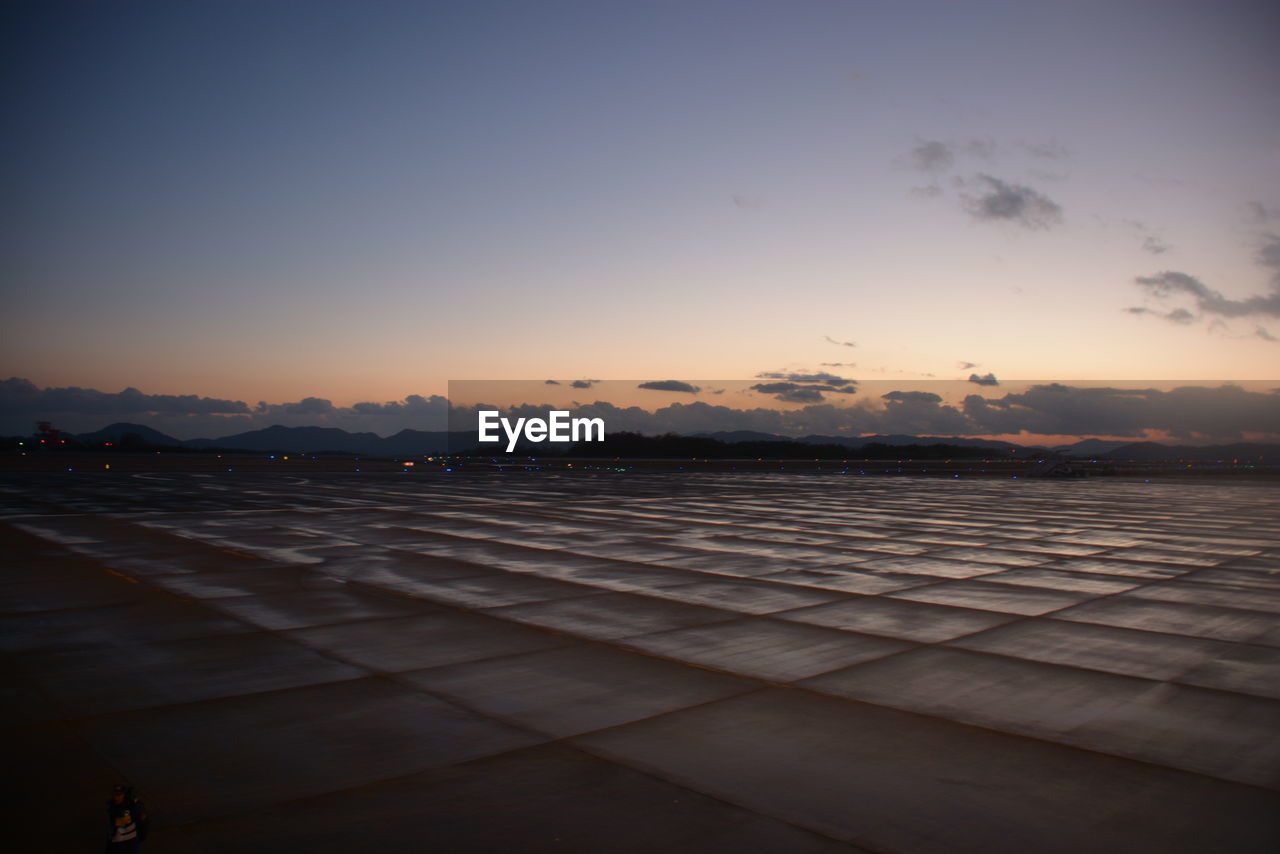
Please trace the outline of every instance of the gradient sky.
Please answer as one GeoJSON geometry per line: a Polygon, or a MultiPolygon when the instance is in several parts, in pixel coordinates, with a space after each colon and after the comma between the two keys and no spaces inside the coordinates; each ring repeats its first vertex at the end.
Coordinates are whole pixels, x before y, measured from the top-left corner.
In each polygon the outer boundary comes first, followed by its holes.
{"type": "Polygon", "coordinates": [[[1280,377],[1280,13],[1275,3],[643,2],[49,2],[7,3],[3,15],[4,314],[0,373],[40,384],[282,402],[316,395],[341,405],[445,393],[447,380],[552,377],[752,377],[763,371],[833,370],[856,379],[967,377],[966,361],[1003,378],[1255,380],[1280,377]]]}

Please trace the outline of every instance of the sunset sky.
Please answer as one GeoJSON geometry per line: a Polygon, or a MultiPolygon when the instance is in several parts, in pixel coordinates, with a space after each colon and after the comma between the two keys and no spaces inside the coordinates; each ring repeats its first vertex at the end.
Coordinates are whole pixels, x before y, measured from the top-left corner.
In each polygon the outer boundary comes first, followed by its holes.
{"type": "Polygon", "coordinates": [[[763,373],[829,372],[855,380],[964,380],[972,371],[1007,379],[1236,381],[1280,379],[1280,6],[1266,2],[474,2],[41,2],[6,3],[3,15],[4,302],[0,374],[36,385],[285,404],[317,397],[340,407],[446,394],[448,380],[575,378],[754,378],[763,373]]]}

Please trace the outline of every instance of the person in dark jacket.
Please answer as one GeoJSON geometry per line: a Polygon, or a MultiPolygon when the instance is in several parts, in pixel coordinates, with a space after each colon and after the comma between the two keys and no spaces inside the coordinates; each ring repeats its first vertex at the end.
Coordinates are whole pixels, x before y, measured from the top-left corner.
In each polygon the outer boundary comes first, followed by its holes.
{"type": "Polygon", "coordinates": [[[113,788],[111,797],[106,803],[107,819],[107,837],[106,848],[107,854],[131,854],[140,850],[140,846],[146,835],[147,825],[147,816],[145,805],[136,796],[132,788],[124,785],[118,785],[113,788]]]}

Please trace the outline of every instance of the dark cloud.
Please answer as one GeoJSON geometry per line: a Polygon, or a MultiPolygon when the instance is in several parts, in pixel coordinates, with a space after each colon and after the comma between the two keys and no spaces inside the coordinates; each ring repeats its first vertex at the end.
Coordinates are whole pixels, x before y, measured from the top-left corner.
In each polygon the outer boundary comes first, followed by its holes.
{"type": "Polygon", "coordinates": [[[944,398],[932,392],[910,391],[892,391],[881,396],[886,401],[897,403],[927,404],[932,405],[941,403],[944,398]]]}
{"type": "Polygon", "coordinates": [[[1273,336],[1268,330],[1258,325],[1255,329],[1254,336],[1268,342],[1275,342],[1280,341],[1277,337],[1273,336]]]}
{"type": "Polygon", "coordinates": [[[976,373],[971,373],[968,379],[968,382],[982,386],[998,386],[999,383],[994,373],[988,373],[984,375],[979,375],[976,373]]]}
{"type": "Polygon", "coordinates": [[[1157,255],[1163,254],[1169,251],[1172,247],[1159,238],[1153,235],[1147,235],[1144,239],[1142,245],[1143,250],[1149,253],[1157,255]]]}
{"type": "Polygon", "coordinates": [[[183,415],[234,414],[249,413],[249,407],[243,402],[188,395],[161,395],[146,394],[131,386],[116,394],[76,387],[54,388],[40,388],[28,380],[14,377],[0,383],[0,410],[9,415],[55,416],[61,413],[94,414],[121,416],[132,416],[154,414],[183,415]]]}
{"type": "Polygon", "coordinates": [[[446,398],[436,395],[426,397],[419,395],[409,395],[401,401],[393,401],[384,403],[362,402],[354,404],[350,411],[363,415],[386,417],[397,416],[432,416],[440,414],[447,405],[446,398]]]}
{"type": "Polygon", "coordinates": [[[974,363],[962,360],[957,363],[959,368],[962,370],[968,370],[973,368],[978,367],[978,363],[974,363]]]}
{"type": "Polygon", "coordinates": [[[828,387],[788,382],[776,382],[772,383],[758,384],[751,386],[751,390],[770,395],[781,401],[796,403],[819,403],[825,400],[823,393],[828,387]]]}
{"type": "Polygon", "coordinates": [[[1144,307],[1130,307],[1125,309],[1129,313],[1140,315],[1148,315],[1161,318],[1174,323],[1185,325],[1192,323],[1197,317],[1184,308],[1178,308],[1167,311],[1159,311],[1144,307]]]}
{"type": "Polygon", "coordinates": [[[349,407],[336,407],[331,401],[314,397],[278,404],[260,403],[251,408],[246,403],[191,395],[149,395],[132,388],[116,393],[76,388],[39,388],[28,380],[15,378],[0,383],[0,435],[28,434],[37,420],[50,420],[62,429],[77,433],[89,432],[119,421],[141,423],[178,438],[214,438],[275,425],[338,427],[352,432],[375,431],[385,436],[403,429],[443,430],[448,406],[445,397],[411,395],[402,400],[385,403],[361,402],[349,407]]]}
{"type": "Polygon", "coordinates": [[[1028,433],[1058,435],[1144,437],[1147,431],[1165,431],[1188,442],[1235,441],[1247,433],[1277,434],[1280,421],[1280,392],[1250,392],[1234,386],[1193,386],[1164,391],[1145,389],[1083,388],[1054,384],[989,398],[977,393],[968,396],[961,405],[948,404],[933,392],[899,390],[846,407],[818,400],[800,384],[794,384],[804,406],[787,410],[763,408],[743,409],[697,401],[667,405],[651,412],[639,407],[619,407],[600,401],[575,409],[575,416],[604,418],[611,431],[632,430],[653,434],[749,430],[795,436],[812,435],[854,435],[899,433],[926,436],[972,436],[1028,433]]]}
{"type": "Polygon", "coordinates": [[[1263,241],[1256,255],[1256,261],[1262,266],[1272,271],[1275,277],[1272,281],[1273,288],[1280,291],[1280,236],[1273,234],[1266,234],[1262,236],[1263,241]]]}
{"type": "Polygon", "coordinates": [[[964,143],[961,147],[965,154],[984,160],[988,160],[995,156],[997,149],[997,145],[995,141],[989,138],[973,138],[964,143]]]}
{"type": "Polygon", "coordinates": [[[1161,237],[1147,224],[1140,220],[1130,218],[1121,220],[1122,224],[1132,231],[1136,236],[1141,237],[1141,248],[1148,253],[1155,255],[1161,255],[1171,251],[1173,247],[1161,237]]]}
{"type": "Polygon", "coordinates": [[[756,375],[759,379],[774,379],[805,383],[822,383],[840,386],[852,385],[853,381],[828,373],[798,373],[776,372],[763,372],[756,375]]]}
{"type": "MultiPolygon", "coordinates": [[[[1254,296],[1241,300],[1228,298],[1191,275],[1177,271],[1164,271],[1155,275],[1135,278],[1135,283],[1154,299],[1165,302],[1179,298],[1190,298],[1199,315],[1216,315],[1229,318],[1256,315],[1280,317],[1280,282],[1272,282],[1275,286],[1271,294],[1254,296]]],[[[1267,266],[1280,266],[1280,243],[1264,246],[1259,254],[1259,262],[1267,266]],[[1273,251],[1277,257],[1270,257],[1273,251]]],[[[1133,313],[1152,313],[1180,323],[1190,322],[1195,316],[1183,307],[1167,313],[1147,310],[1141,310],[1133,313]]]]}
{"type": "Polygon", "coordinates": [[[1023,142],[1018,145],[1027,153],[1034,157],[1041,159],[1058,160],[1065,159],[1070,156],[1070,151],[1064,146],[1055,140],[1051,140],[1043,143],[1031,143],[1023,142]]]}
{"type": "Polygon", "coordinates": [[[545,384],[548,385],[557,385],[561,384],[557,381],[552,379],[547,379],[549,380],[545,380],[545,384]]]}
{"type": "Polygon", "coordinates": [[[1265,225],[1273,221],[1280,220],[1280,207],[1271,207],[1257,201],[1252,201],[1246,204],[1247,214],[1254,224],[1265,225]]]}
{"type": "Polygon", "coordinates": [[[685,382],[674,380],[666,380],[662,381],[652,381],[639,384],[636,388],[643,389],[696,394],[700,391],[700,388],[685,382]]]}
{"type": "Polygon", "coordinates": [[[856,367],[857,363],[853,362],[847,362],[843,363],[837,362],[824,362],[819,364],[824,367],[856,367]]]}
{"type": "Polygon", "coordinates": [[[580,379],[571,382],[571,387],[577,389],[589,389],[600,380],[588,379],[586,380],[580,379]]]}
{"type": "Polygon", "coordinates": [[[936,140],[923,142],[913,149],[910,156],[914,168],[927,172],[940,172],[950,168],[954,161],[954,154],[945,143],[936,140]]]}
{"type": "Polygon", "coordinates": [[[881,396],[886,408],[878,414],[877,432],[925,435],[964,435],[972,432],[972,424],[966,416],[954,407],[943,403],[943,398],[935,393],[918,391],[892,391],[881,396]]]}
{"type": "Polygon", "coordinates": [[[1168,391],[1150,389],[1080,388],[1050,383],[992,400],[972,394],[964,400],[964,411],[980,432],[1001,433],[1032,432],[1046,434],[1140,436],[1147,430],[1164,430],[1181,439],[1240,439],[1245,432],[1275,433],[1280,420],[1280,394],[1251,392],[1234,385],[1181,387],[1168,391]]]}
{"type": "Polygon", "coordinates": [[[824,334],[824,339],[828,342],[840,346],[852,348],[857,346],[856,342],[848,341],[840,341],[824,334]]]}
{"type": "MultiPolygon", "coordinates": [[[[618,407],[600,400],[575,407],[577,416],[605,418],[610,431],[635,430],[648,433],[750,430],[796,436],[902,433],[926,436],[972,436],[998,434],[1100,435],[1140,438],[1148,431],[1164,431],[1187,442],[1232,441],[1251,433],[1277,435],[1280,422],[1280,390],[1253,393],[1234,386],[1192,386],[1163,391],[1045,385],[997,397],[970,394],[961,405],[947,404],[940,395],[927,391],[892,391],[876,399],[837,406],[825,399],[830,384],[781,380],[758,383],[756,390],[803,406],[786,410],[764,408],[744,409],[695,401],[668,405],[651,412],[639,407],[618,407]]],[[[41,389],[26,380],[13,379],[0,383],[0,435],[29,434],[37,420],[53,420],[58,427],[74,432],[89,432],[114,421],[137,421],[179,438],[218,437],[274,425],[338,427],[353,432],[369,431],[385,436],[404,430],[446,430],[449,402],[440,396],[411,395],[399,401],[359,403],[342,408],[316,397],[250,409],[242,403],[193,396],[154,396],[120,393],[124,401],[147,400],[147,410],[122,412],[119,403],[103,404],[115,395],[88,389],[41,389]],[[204,401],[184,408],[217,411],[181,413],[172,401],[204,401]]],[[[513,413],[546,411],[543,407],[513,407],[513,413]]],[[[1258,326],[1256,336],[1269,339],[1270,333],[1258,326]]]]}
{"type": "Polygon", "coordinates": [[[756,376],[762,379],[778,380],[778,382],[757,384],[750,388],[755,391],[775,396],[778,400],[794,403],[818,403],[825,400],[824,393],[856,394],[857,387],[855,382],[833,374],[824,372],[811,373],[791,372],[762,372],[756,376]]]}
{"type": "MultiPolygon", "coordinates": [[[[283,411],[289,414],[300,415],[319,415],[331,413],[335,408],[330,400],[313,397],[307,397],[300,401],[283,405],[283,411]]],[[[260,402],[258,407],[261,411],[266,409],[268,405],[264,402],[260,402]]]]}
{"type": "Polygon", "coordinates": [[[965,205],[971,216],[982,221],[1001,221],[1015,223],[1030,229],[1046,229],[1060,222],[1062,218],[1062,208],[1046,196],[1031,188],[1006,182],[987,174],[979,174],[976,179],[979,186],[977,192],[965,196],[965,205]]]}

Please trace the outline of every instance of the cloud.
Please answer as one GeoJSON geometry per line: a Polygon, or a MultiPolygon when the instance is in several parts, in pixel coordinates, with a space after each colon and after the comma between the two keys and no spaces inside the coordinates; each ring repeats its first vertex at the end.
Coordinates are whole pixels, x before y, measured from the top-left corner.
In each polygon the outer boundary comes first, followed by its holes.
{"type": "Polygon", "coordinates": [[[910,391],[891,391],[881,396],[884,400],[896,403],[933,404],[940,404],[944,398],[932,392],[910,391]]]}
{"type": "Polygon", "coordinates": [[[880,396],[885,403],[885,409],[878,413],[876,432],[942,436],[971,434],[973,430],[972,422],[955,407],[943,403],[943,398],[935,393],[918,391],[892,391],[880,396]]]}
{"type": "Polygon", "coordinates": [[[1153,228],[1141,220],[1128,218],[1119,221],[1137,237],[1141,238],[1141,247],[1144,251],[1154,255],[1161,255],[1170,251],[1174,248],[1157,234],[1153,228]]]}
{"type": "Polygon", "coordinates": [[[342,408],[323,398],[309,397],[297,401],[274,404],[261,402],[252,408],[244,402],[189,395],[150,395],[130,387],[117,394],[81,388],[39,388],[27,379],[13,378],[0,383],[0,435],[28,434],[37,420],[51,420],[60,428],[73,433],[91,432],[117,421],[140,423],[181,439],[202,437],[214,438],[274,425],[338,427],[352,432],[373,431],[386,436],[403,429],[444,430],[448,403],[443,396],[410,395],[402,400],[383,403],[362,402],[342,408]]]}
{"type": "Polygon", "coordinates": [[[751,389],[761,393],[771,395],[781,401],[796,403],[819,403],[825,400],[823,393],[826,387],[805,385],[791,382],[777,382],[752,385],[751,389]]]}
{"type": "Polygon", "coordinates": [[[582,379],[571,381],[571,387],[577,389],[589,389],[600,380],[590,379],[584,380],[582,379]]]}
{"type": "Polygon", "coordinates": [[[797,373],[775,372],[763,372],[756,375],[759,379],[773,379],[804,383],[822,383],[841,386],[852,385],[853,381],[828,373],[797,373]]]}
{"type": "Polygon", "coordinates": [[[855,362],[821,362],[819,366],[828,367],[856,367],[857,363],[855,362]]]}
{"type": "Polygon", "coordinates": [[[1169,251],[1172,247],[1159,238],[1153,235],[1147,235],[1142,242],[1142,246],[1143,250],[1149,253],[1157,255],[1163,254],[1169,251]]]}
{"type": "MultiPolygon", "coordinates": [[[[1280,281],[1273,281],[1273,290],[1271,294],[1254,296],[1241,300],[1228,298],[1191,275],[1177,271],[1164,271],[1152,276],[1136,277],[1134,282],[1155,300],[1163,302],[1179,298],[1189,298],[1199,315],[1216,315],[1229,318],[1256,315],[1280,317],[1280,281]]],[[[1274,266],[1280,269],[1280,241],[1263,247],[1259,252],[1259,262],[1266,266],[1274,266]]],[[[1167,313],[1141,310],[1132,313],[1153,313],[1178,323],[1188,323],[1196,317],[1183,307],[1167,313]]]]}
{"type": "Polygon", "coordinates": [[[354,404],[350,410],[358,414],[384,417],[438,415],[447,405],[447,401],[444,397],[436,395],[425,397],[418,395],[408,395],[401,401],[393,401],[384,403],[362,402],[354,404]]]}
{"type": "Polygon", "coordinates": [[[73,387],[41,389],[27,379],[13,377],[0,383],[0,410],[9,415],[27,415],[54,416],[65,413],[135,416],[155,414],[183,415],[242,414],[251,411],[244,402],[189,395],[146,394],[131,386],[116,393],[73,387]]]}
{"type": "Polygon", "coordinates": [[[995,156],[998,147],[995,141],[989,138],[972,138],[963,144],[962,148],[965,154],[985,160],[988,160],[995,156]]]}
{"type": "Polygon", "coordinates": [[[994,373],[988,373],[984,375],[979,375],[973,372],[968,379],[969,382],[982,386],[998,386],[999,383],[994,373]]]}
{"type": "Polygon", "coordinates": [[[1165,431],[1181,439],[1239,440],[1245,432],[1276,433],[1280,418],[1280,394],[1247,391],[1235,385],[1179,387],[1168,391],[1149,389],[1081,388],[1050,383],[992,400],[972,394],[964,400],[964,411],[980,431],[998,433],[1026,431],[1044,434],[1142,436],[1146,430],[1165,431]]]}
{"type": "Polygon", "coordinates": [[[913,166],[918,170],[928,172],[940,172],[950,168],[954,161],[954,154],[944,142],[934,141],[925,141],[912,150],[910,155],[913,166]]]}
{"type": "Polygon", "coordinates": [[[1258,264],[1273,271],[1272,285],[1275,290],[1280,291],[1280,236],[1273,234],[1266,234],[1262,236],[1264,241],[1259,248],[1255,259],[1258,264]]]}
{"type": "Polygon", "coordinates": [[[549,380],[545,380],[545,384],[548,385],[559,385],[561,384],[557,381],[552,379],[547,379],[549,380]]]}
{"type": "MultiPolygon", "coordinates": [[[[307,397],[300,401],[283,405],[283,410],[289,414],[304,415],[317,415],[331,413],[335,408],[330,400],[313,397],[307,397]]],[[[258,408],[264,410],[269,406],[264,402],[260,402],[258,408]]]]}
{"type": "Polygon", "coordinates": [[[1058,160],[1065,159],[1070,156],[1070,151],[1060,143],[1055,140],[1037,143],[1020,142],[1019,147],[1033,157],[1041,159],[1058,160]]]}
{"type": "Polygon", "coordinates": [[[852,348],[857,346],[856,342],[848,341],[840,341],[824,334],[823,338],[828,342],[835,345],[852,348]]]}
{"type": "Polygon", "coordinates": [[[779,382],[755,384],[751,389],[760,393],[774,396],[781,401],[793,403],[819,403],[825,400],[824,393],[857,394],[857,387],[854,381],[826,372],[807,373],[797,372],[760,372],[756,378],[775,380],[779,382]]]}
{"type": "Polygon", "coordinates": [[[1277,337],[1273,336],[1268,330],[1258,325],[1255,329],[1254,336],[1268,342],[1275,342],[1280,341],[1277,337]]]}
{"type": "Polygon", "coordinates": [[[978,363],[975,363],[961,360],[957,363],[959,368],[962,370],[969,370],[978,367],[978,363]]]}
{"type": "Polygon", "coordinates": [[[857,387],[855,382],[827,372],[804,373],[800,372],[774,372],[761,372],[757,377],[763,379],[778,380],[778,382],[764,383],[751,386],[751,390],[770,395],[781,401],[792,403],[820,403],[826,400],[825,393],[856,394],[857,387]]]}
{"type": "Polygon", "coordinates": [[[700,391],[700,388],[685,382],[674,380],[666,380],[662,381],[652,381],[639,384],[636,388],[643,389],[696,394],[700,391]]]}
{"type": "MultiPolygon", "coordinates": [[[[652,434],[746,429],[792,436],[897,433],[930,436],[974,436],[1000,434],[1096,435],[1144,438],[1148,431],[1162,431],[1187,441],[1233,441],[1255,434],[1280,435],[1280,390],[1254,393],[1232,385],[1181,387],[1166,391],[1150,389],[1081,388],[1052,383],[992,398],[972,393],[960,404],[950,404],[932,391],[896,390],[872,399],[846,397],[841,406],[825,400],[832,383],[807,383],[784,379],[758,383],[756,390],[802,406],[788,409],[730,407],[697,401],[670,404],[653,411],[598,401],[574,407],[578,417],[604,417],[610,431],[635,430],[652,434]]],[[[338,427],[351,432],[374,432],[385,437],[403,429],[447,430],[448,400],[439,396],[410,395],[399,401],[363,402],[345,408],[318,397],[251,408],[239,401],[222,401],[190,395],[145,395],[132,389],[116,394],[87,389],[42,389],[27,380],[15,378],[0,383],[0,435],[29,434],[37,420],[52,420],[59,428],[76,433],[94,431],[114,421],[137,421],[179,438],[214,438],[273,425],[338,427]],[[142,401],[149,409],[121,411],[142,401]]],[[[544,406],[512,407],[512,412],[545,413],[544,406]]],[[[852,381],[844,381],[839,393],[852,394],[852,381]]],[[[1269,341],[1270,333],[1258,326],[1254,334],[1269,341]]]]}
{"type": "Polygon", "coordinates": [[[1015,223],[1029,229],[1046,229],[1060,222],[1062,218],[1062,208],[1046,196],[1031,188],[1006,182],[986,174],[979,174],[976,179],[980,186],[976,194],[971,193],[964,196],[965,207],[976,220],[996,222],[1001,221],[1015,223]]]}
{"type": "Polygon", "coordinates": [[[1265,225],[1273,221],[1280,220],[1280,207],[1272,207],[1264,204],[1258,201],[1252,201],[1246,204],[1246,211],[1249,218],[1254,224],[1265,225]]]}
{"type": "MultiPolygon", "coordinates": [[[[961,404],[949,404],[935,392],[897,389],[877,398],[839,406],[813,399],[813,395],[799,389],[801,407],[784,410],[763,407],[743,409],[697,401],[670,404],[650,412],[640,407],[619,407],[601,400],[575,409],[576,417],[603,417],[610,431],[632,430],[650,434],[750,430],[790,436],[821,435],[911,434],[925,436],[974,436],[1028,433],[1046,435],[1115,436],[1142,439],[1151,431],[1162,431],[1190,442],[1236,441],[1248,434],[1277,434],[1280,421],[1280,389],[1273,392],[1251,392],[1236,386],[1187,386],[1166,391],[1146,389],[1085,388],[1051,384],[990,398],[978,393],[967,396],[961,404]]],[[[515,407],[508,416],[544,413],[545,407],[515,407]]]]}
{"type": "MultiPolygon", "coordinates": [[[[1129,307],[1124,310],[1135,315],[1149,315],[1182,325],[1190,324],[1196,320],[1196,316],[1184,308],[1178,308],[1165,312],[1143,307],[1129,307]]],[[[1225,326],[1219,321],[1215,321],[1212,325],[1225,326]]]]}

